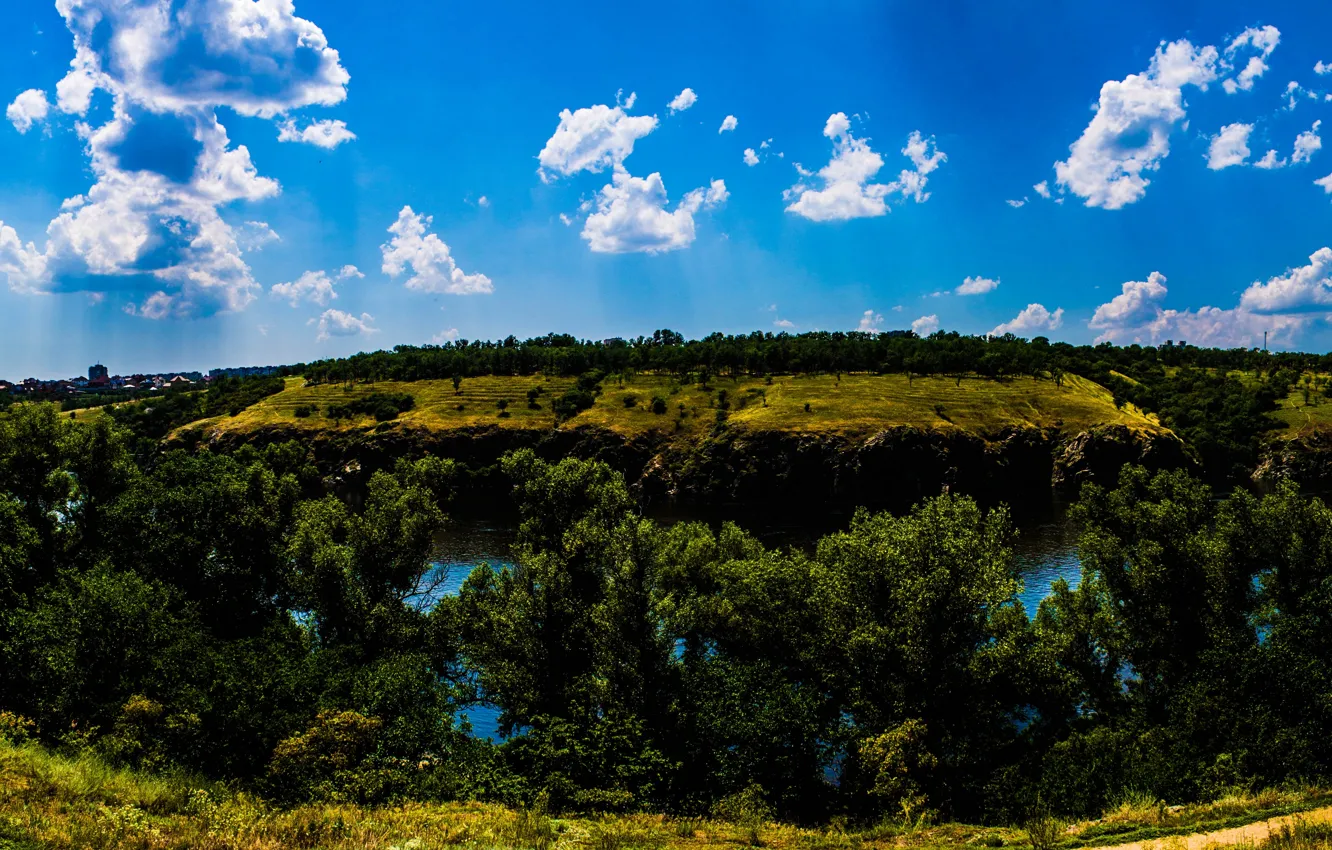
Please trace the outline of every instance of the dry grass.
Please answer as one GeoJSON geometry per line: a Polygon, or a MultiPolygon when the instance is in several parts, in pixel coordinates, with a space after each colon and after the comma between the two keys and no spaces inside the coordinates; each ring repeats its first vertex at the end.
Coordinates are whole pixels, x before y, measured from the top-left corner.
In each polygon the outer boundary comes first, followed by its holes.
{"type": "MultiPolygon", "coordinates": [[[[725,392],[729,423],[754,429],[805,432],[867,433],[893,426],[992,433],[1010,425],[1080,431],[1097,424],[1122,424],[1141,429],[1158,429],[1157,421],[1130,406],[1117,410],[1107,389],[1077,376],[1066,376],[1063,386],[1027,377],[999,380],[944,377],[847,375],[778,376],[771,378],[712,379],[708,389],[660,375],[638,375],[624,381],[608,377],[593,407],[558,427],[596,426],[631,435],[655,430],[691,438],[714,427],[717,408],[725,392]],[[665,401],[666,413],[651,412],[654,398],[665,401]]],[[[555,428],[552,401],[572,385],[571,379],[535,377],[467,377],[456,395],[450,381],[384,382],[373,384],[303,386],[302,379],[289,379],[287,389],[258,403],[234,417],[220,417],[200,423],[208,431],[250,430],[279,424],[303,429],[342,430],[374,426],[370,417],[336,422],[322,415],[329,405],[374,392],[407,392],[416,398],[416,409],[402,415],[394,427],[442,430],[489,425],[513,428],[555,428]],[[527,391],[540,387],[539,409],[528,409],[527,391]],[[298,406],[316,406],[320,412],[307,418],[295,417],[298,406]],[[497,401],[508,398],[508,416],[500,417],[497,401]]]]}

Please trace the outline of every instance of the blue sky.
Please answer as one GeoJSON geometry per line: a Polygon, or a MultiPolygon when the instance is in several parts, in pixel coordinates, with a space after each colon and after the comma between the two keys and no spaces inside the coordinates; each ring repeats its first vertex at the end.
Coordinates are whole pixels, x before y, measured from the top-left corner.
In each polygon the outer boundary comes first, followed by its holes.
{"type": "Polygon", "coordinates": [[[1332,152],[1320,149],[1332,98],[1332,8],[1298,3],[675,3],[666,14],[610,4],[396,2],[376,11],[341,0],[65,0],[66,17],[50,2],[11,0],[0,33],[0,100],[9,105],[0,132],[0,376],[77,374],[98,358],[116,371],[292,362],[408,343],[568,332],[586,337],[633,336],[666,326],[686,333],[916,327],[1124,342],[1175,339],[1222,345],[1262,344],[1318,350],[1332,347],[1332,180],[1332,152]]]}

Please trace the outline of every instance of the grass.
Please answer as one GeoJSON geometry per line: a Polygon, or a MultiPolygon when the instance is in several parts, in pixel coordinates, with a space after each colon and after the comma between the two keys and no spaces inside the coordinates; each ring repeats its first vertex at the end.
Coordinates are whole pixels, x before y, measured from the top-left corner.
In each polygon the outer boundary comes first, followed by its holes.
{"type": "Polygon", "coordinates": [[[1305,372],[1286,397],[1278,401],[1278,409],[1270,414],[1286,427],[1272,433],[1277,439],[1290,439],[1307,436],[1332,429],[1332,400],[1328,394],[1332,386],[1332,375],[1305,372]],[[1309,390],[1307,400],[1305,394],[1305,389],[1309,390]]]}
{"type": "MultiPolygon", "coordinates": [[[[1076,432],[1098,424],[1120,424],[1139,429],[1159,429],[1156,419],[1128,406],[1116,409],[1111,394],[1100,385],[1076,376],[1066,376],[1063,386],[1029,377],[995,380],[972,377],[909,378],[905,375],[807,375],[765,378],[713,379],[706,390],[699,384],[682,384],[668,376],[643,374],[622,382],[607,378],[593,406],[557,427],[597,426],[630,436],[655,431],[692,437],[708,432],[716,422],[718,406],[725,392],[729,423],[753,429],[819,433],[870,433],[893,425],[989,434],[1008,426],[1055,428],[1076,432]],[[665,402],[665,413],[652,412],[654,398],[665,402]]],[[[377,426],[371,417],[334,421],[323,415],[328,407],[371,392],[413,394],[417,406],[388,427],[442,430],[486,426],[548,429],[556,426],[552,404],[573,382],[565,378],[488,376],[464,379],[457,394],[450,381],[382,382],[373,384],[304,386],[302,378],[288,379],[286,390],[262,400],[236,416],[217,417],[192,426],[211,431],[243,431],[280,425],[305,430],[350,430],[377,426]],[[528,407],[527,392],[539,388],[538,409],[528,407]],[[498,400],[508,398],[507,416],[499,416],[498,400]],[[296,416],[298,407],[314,408],[316,412],[304,418],[296,416]]]]}
{"type": "MultiPolygon", "coordinates": [[[[1031,847],[1033,843],[1022,828],[947,824],[910,828],[889,822],[856,830],[836,824],[820,828],[806,828],[766,821],[677,818],[648,814],[554,817],[540,810],[517,810],[484,803],[414,803],[377,807],[315,803],[288,809],[276,808],[249,794],[184,776],[157,777],[111,768],[92,756],[64,757],[32,745],[20,746],[0,741],[0,850],[99,848],[136,848],[140,850],[276,850],[280,848],[323,848],[329,850],[434,850],[441,847],[486,850],[723,850],[756,846],[784,850],[883,850],[905,848],[1031,847]]],[[[1328,792],[1310,789],[1234,795],[1202,806],[1173,807],[1145,798],[1127,801],[1098,821],[1068,826],[1056,847],[1074,848],[1185,834],[1248,823],[1328,803],[1328,792]],[[1127,831],[1086,836],[1096,826],[1128,827],[1127,831]]],[[[1326,827],[1316,834],[1298,826],[1283,841],[1262,850],[1330,850],[1326,827]]]]}

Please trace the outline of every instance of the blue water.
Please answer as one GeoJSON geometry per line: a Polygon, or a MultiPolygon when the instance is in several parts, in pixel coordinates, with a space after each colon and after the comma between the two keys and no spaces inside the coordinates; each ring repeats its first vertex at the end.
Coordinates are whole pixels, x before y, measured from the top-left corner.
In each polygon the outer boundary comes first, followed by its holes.
{"type": "MultiPolygon", "coordinates": [[[[437,539],[432,569],[427,575],[417,604],[428,607],[440,597],[458,594],[470,571],[485,562],[496,568],[512,565],[511,552],[515,536],[514,527],[489,523],[456,521],[437,539]]],[[[1024,585],[1020,598],[1029,616],[1033,616],[1055,580],[1062,578],[1075,588],[1080,578],[1080,566],[1076,552],[1077,532],[1061,512],[1019,525],[1019,537],[1013,549],[1024,585]]],[[[499,741],[497,708],[489,705],[476,705],[462,713],[472,724],[474,735],[499,741]]],[[[784,541],[779,531],[760,535],[768,545],[799,544],[796,538],[784,541]]]]}

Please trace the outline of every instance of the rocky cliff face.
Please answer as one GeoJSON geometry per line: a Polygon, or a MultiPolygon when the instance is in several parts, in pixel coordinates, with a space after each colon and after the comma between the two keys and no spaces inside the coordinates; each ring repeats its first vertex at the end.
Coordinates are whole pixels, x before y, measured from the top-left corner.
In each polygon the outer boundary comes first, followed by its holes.
{"type": "Polygon", "coordinates": [[[1140,463],[1155,469],[1192,467],[1186,448],[1173,434],[1134,431],[1122,426],[1108,426],[1070,435],[1055,430],[1009,429],[990,435],[900,427],[860,436],[724,429],[699,441],[680,441],[658,432],[629,438],[597,428],[527,430],[491,427],[442,432],[400,428],[317,433],[283,428],[215,438],[214,447],[225,449],[241,442],[264,444],[295,439],[309,442],[320,470],[334,486],[356,488],[377,470],[391,467],[399,457],[417,457],[427,453],[456,459],[469,469],[468,504],[478,510],[493,510],[507,500],[508,485],[497,472],[497,463],[505,452],[527,447],[549,461],[567,457],[602,460],[623,473],[635,493],[649,503],[675,502],[702,508],[735,505],[784,513],[837,510],[863,506],[874,508],[904,507],[945,490],[969,494],[988,502],[1046,499],[1056,490],[1074,494],[1085,480],[1112,485],[1123,463],[1140,463]]]}
{"type": "Polygon", "coordinates": [[[1291,480],[1303,487],[1315,490],[1324,490],[1332,486],[1332,432],[1319,432],[1287,440],[1271,440],[1265,444],[1260,461],[1253,474],[1253,480],[1261,488],[1270,487],[1283,480],[1291,480]]]}

